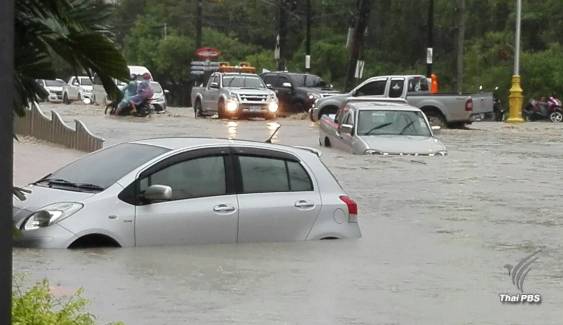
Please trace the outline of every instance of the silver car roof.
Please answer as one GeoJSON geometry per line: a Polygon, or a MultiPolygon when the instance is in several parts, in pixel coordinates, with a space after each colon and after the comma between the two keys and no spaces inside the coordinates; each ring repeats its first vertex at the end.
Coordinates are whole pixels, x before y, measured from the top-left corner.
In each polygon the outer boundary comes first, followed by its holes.
{"type": "Polygon", "coordinates": [[[162,147],[172,150],[186,149],[202,147],[225,146],[231,146],[235,145],[265,149],[269,149],[286,151],[290,151],[296,154],[307,152],[320,156],[320,151],[313,148],[293,146],[277,144],[272,144],[263,142],[247,140],[241,140],[221,138],[199,137],[166,137],[162,138],[154,138],[135,141],[131,142],[132,143],[149,145],[162,147]]]}
{"type": "Polygon", "coordinates": [[[348,106],[354,109],[365,110],[385,110],[406,111],[413,111],[418,112],[422,111],[418,108],[404,103],[397,103],[381,101],[368,101],[366,102],[352,102],[348,103],[348,106]]]}

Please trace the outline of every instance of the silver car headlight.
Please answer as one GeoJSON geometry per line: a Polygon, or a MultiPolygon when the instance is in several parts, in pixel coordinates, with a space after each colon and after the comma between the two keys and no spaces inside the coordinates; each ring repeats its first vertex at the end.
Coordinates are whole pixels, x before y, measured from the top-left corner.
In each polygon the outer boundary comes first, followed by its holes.
{"type": "Polygon", "coordinates": [[[80,210],[83,206],[83,204],[74,202],[60,202],[62,203],[57,203],[46,206],[35,212],[30,216],[27,219],[23,225],[22,230],[26,231],[38,229],[42,227],[46,227],[51,225],[72,215],[80,210]]]}

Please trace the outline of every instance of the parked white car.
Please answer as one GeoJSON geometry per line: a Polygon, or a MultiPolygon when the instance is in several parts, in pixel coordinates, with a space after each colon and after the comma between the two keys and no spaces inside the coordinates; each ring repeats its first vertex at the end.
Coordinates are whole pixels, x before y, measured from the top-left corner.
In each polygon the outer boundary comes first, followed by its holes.
{"type": "Polygon", "coordinates": [[[42,79],[37,80],[38,84],[42,86],[48,93],[47,101],[52,102],[63,102],[63,91],[66,84],[62,79],[50,80],[42,79]]]}
{"type": "Polygon", "coordinates": [[[69,79],[63,90],[63,101],[65,104],[69,104],[73,101],[81,101],[87,99],[88,102],[91,102],[93,98],[93,84],[91,79],[87,76],[74,76],[69,79]]]}
{"type": "Polygon", "coordinates": [[[24,202],[14,198],[14,224],[22,232],[15,240],[17,245],[48,248],[59,248],[107,245],[119,246],[174,245],[268,241],[281,241],[356,238],[361,236],[357,215],[357,205],[344,191],[331,173],[320,160],[318,150],[239,140],[202,138],[159,138],[120,144],[90,154],[44,177],[26,188],[31,192],[24,202]]]}

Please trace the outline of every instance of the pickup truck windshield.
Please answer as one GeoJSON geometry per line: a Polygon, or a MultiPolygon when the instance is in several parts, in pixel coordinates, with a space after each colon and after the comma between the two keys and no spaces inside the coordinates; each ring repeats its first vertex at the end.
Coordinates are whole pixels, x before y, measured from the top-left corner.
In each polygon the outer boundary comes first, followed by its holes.
{"type": "Polygon", "coordinates": [[[266,88],[265,85],[259,77],[251,76],[223,76],[223,87],[228,87],[249,88],[266,88]]]}
{"type": "Polygon", "coordinates": [[[325,87],[326,83],[319,77],[315,75],[302,74],[302,75],[297,74],[295,75],[290,75],[291,80],[294,87],[307,87],[316,88],[325,87]]]}
{"type": "Polygon", "coordinates": [[[360,110],[358,117],[358,122],[357,133],[359,136],[378,135],[399,135],[422,136],[430,136],[431,133],[427,124],[421,112],[410,111],[376,110],[360,110]]]}

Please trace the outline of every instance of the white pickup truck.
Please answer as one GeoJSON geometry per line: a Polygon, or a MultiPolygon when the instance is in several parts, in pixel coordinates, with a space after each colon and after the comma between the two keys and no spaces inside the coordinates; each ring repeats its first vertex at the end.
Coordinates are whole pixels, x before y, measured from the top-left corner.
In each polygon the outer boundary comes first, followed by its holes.
{"type": "Polygon", "coordinates": [[[209,78],[206,85],[192,88],[191,99],[196,117],[200,116],[218,114],[219,118],[224,118],[239,117],[243,115],[259,116],[269,119],[275,118],[278,107],[278,100],[275,92],[268,88],[261,78],[257,75],[252,73],[222,72],[214,72],[209,78]]]}
{"type": "MultiPolygon", "coordinates": [[[[432,125],[443,127],[450,126],[459,126],[472,122],[475,103],[470,95],[448,94],[430,94],[427,77],[420,75],[392,75],[388,76],[378,76],[367,79],[348,93],[318,99],[310,110],[310,120],[319,121],[322,115],[333,114],[351,97],[366,97],[401,98],[406,99],[409,104],[422,110],[432,125]]],[[[490,99],[480,96],[478,104],[480,108],[478,113],[484,113],[489,106],[492,113],[493,103],[491,94],[490,99]],[[491,102],[488,104],[484,102],[486,98],[491,102]]]]}
{"type": "Polygon", "coordinates": [[[69,104],[73,101],[78,101],[87,100],[84,102],[92,102],[93,96],[93,84],[91,79],[87,76],[72,76],[67,83],[63,88],[63,101],[65,104],[69,104]]]}

